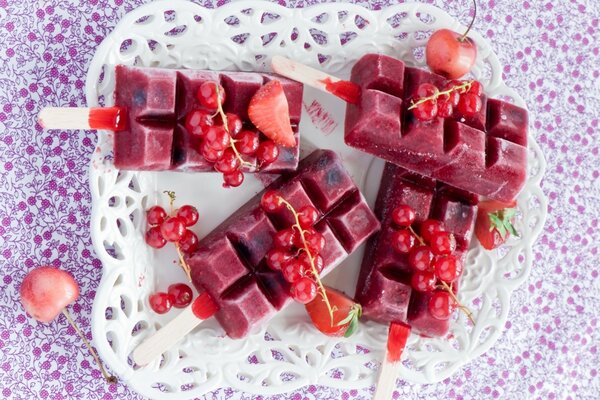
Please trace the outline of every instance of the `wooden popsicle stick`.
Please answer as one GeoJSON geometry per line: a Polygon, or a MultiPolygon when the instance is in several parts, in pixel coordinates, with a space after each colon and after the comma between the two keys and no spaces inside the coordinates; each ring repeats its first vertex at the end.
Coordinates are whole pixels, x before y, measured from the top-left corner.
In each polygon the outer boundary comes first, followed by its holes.
{"type": "Polygon", "coordinates": [[[47,107],[42,109],[38,116],[38,121],[44,129],[100,129],[116,131],[123,130],[127,128],[126,110],[121,107],[111,107],[103,108],[97,107],[93,108],[61,107],[47,107]]]}
{"type": "Polygon", "coordinates": [[[133,351],[133,360],[137,365],[142,366],[148,364],[170,348],[203,321],[211,317],[219,309],[207,292],[205,292],[198,297],[176,317],[152,336],[148,338],[133,351]]]}
{"type": "Polygon", "coordinates": [[[399,363],[408,338],[410,336],[411,328],[409,325],[399,322],[391,322],[389,329],[388,338],[385,355],[380,371],[375,394],[373,400],[388,400],[392,398],[398,373],[398,363],[399,363]]]}
{"type": "Polygon", "coordinates": [[[361,89],[358,85],[350,81],[346,81],[313,68],[281,56],[273,56],[271,63],[273,71],[288,78],[302,83],[320,90],[334,95],[347,102],[355,104],[359,102],[361,89]]]}

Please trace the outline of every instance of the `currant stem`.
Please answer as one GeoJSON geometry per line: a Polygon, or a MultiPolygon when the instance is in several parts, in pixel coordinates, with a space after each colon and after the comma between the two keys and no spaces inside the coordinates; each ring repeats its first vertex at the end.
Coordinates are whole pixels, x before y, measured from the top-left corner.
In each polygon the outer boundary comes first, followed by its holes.
{"type": "Polygon", "coordinates": [[[477,13],[477,1],[475,0],[473,0],[474,8],[474,14],[470,23],[465,33],[458,39],[460,42],[464,42],[466,40],[467,36],[473,25],[475,21],[477,13]]]}
{"type": "MultiPolygon", "coordinates": [[[[191,282],[191,271],[190,267],[186,263],[179,244],[176,241],[175,245],[182,268],[186,274],[189,282],[191,282]]],[[[176,195],[174,191],[164,191],[163,193],[167,194],[170,199],[170,214],[174,214],[174,203],[176,199],[176,195]]]]}
{"type": "Polygon", "coordinates": [[[116,377],[108,374],[104,368],[98,356],[75,322],[66,308],[61,311],[70,324],[76,331],[83,341],[93,357],[99,368],[103,376],[107,383],[115,383],[118,381],[116,377]]]}
{"type": "Polygon", "coordinates": [[[448,293],[458,306],[459,310],[460,308],[475,326],[475,322],[476,323],[474,319],[471,311],[465,306],[461,304],[457,298],[452,290],[452,289],[446,282],[442,280],[441,282],[443,287],[448,293]]]}
{"type": "Polygon", "coordinates": [[[324,301],[327,307],[330,316],[331,324],[333,327],[334,310],[331,305],[327,296],[324,285],[322,283],[319,277],[319,273],[316,268],[314,262],[313,256],[308,248],[308,245],[305,238],[305,232],[302,228],[300,224],[298,215],[296,211],[292,205],[283,198],[279,197],[280,203],[283,203],[294,216],[295,220],[295,224],[291,227],[293,228],[295,227],[299,230],[303,244],[305,253],[307,253],[311,266],[312,273],[318,286],[324,301]]]}
{"type": "Polygon", "coordinates": [[[230,142],[229,147],[231,147],[236,157],[240,163],[240,168],[244,166],[251,168],[254,166],[242,158],[240,154],[235,145],[235,142],[231,136],[228,125],[227,117],[222,107],[221,100],[221,95],[220,90],[218,85],[216,85],[217,101],[218,106],[216,114],[220,115],[223,122],[223,126],[227,133],[230,134],[230,142]]]}
{"type": "Polygon", "coordinates": [[[412,102],[412,103],[408,110],[411,110],[415,108],[419,105],[428,101],[437,100],[438,97],[452,93],[454,91],[461,91],[464,93],[469,90],[474,81],[467,81],[461,85],[458,85],[444,91],[438,91],[436,94],[426,97],[420,99],[416,102],[412,102]]]}
{"type": "Polygon", "coordinates": [[[421,245],[425,245],[425,243],[421,236],[416,233],[412,227],[413,226],[410,226],[408,227],[411,232],[417,239],[420,243],[421,245]]]}

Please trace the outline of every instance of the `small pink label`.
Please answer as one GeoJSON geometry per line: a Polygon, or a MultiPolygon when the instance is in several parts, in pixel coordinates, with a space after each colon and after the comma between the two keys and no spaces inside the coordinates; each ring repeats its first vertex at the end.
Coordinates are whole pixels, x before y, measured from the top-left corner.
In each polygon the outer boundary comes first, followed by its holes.
{"type": "Polygon", "coordinates": [[[334,119],[330,113],[326,111],[318,101],[314,100],[308,107],[305,103],[304,107],[310,117],[312,123],[316,127],[327,136],[333,132],[337,128],[338,124],[334,119]]]}

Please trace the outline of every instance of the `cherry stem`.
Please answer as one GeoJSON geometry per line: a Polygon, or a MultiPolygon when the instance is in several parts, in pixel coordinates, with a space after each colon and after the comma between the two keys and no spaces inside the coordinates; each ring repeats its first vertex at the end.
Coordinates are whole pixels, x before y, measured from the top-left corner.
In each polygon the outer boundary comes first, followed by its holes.
{"type": "Polygon", "coordinates": [[[94,350],[89,342],[83,334],[75,322],[66,308],[61,311],[72,327],[73,327],[84,342],[86,346],[95,360],[103,376],[107,383],[115,383],[118,381],[116,377],[107,373],[102,364],[98,356],[94,350]]]}
{"type": "Polygon", "coordinates": [[[412,103],[408,110],[411,110],[415,108],[419,105],[428,101],[433,100],[437,100],[437,98],[444,95],[448,95],[454,91],[461,91],[461,93],[464,93],[470,89],[472,84],[476,81],[472,80],[471,81],[467,81],[460,85],[454,86],[447,90],[443,91],[439,91],[434,94],[430,96],[419,99],[417,102],[412,102],[412,103]]]}
{"type": "Polygon", "coordinates": [[[442,285],[443,287],[448,293],[458,306],[459,309],[470,319],[474,326],[476,323],[473,317],[472,313],[466,306],[462,305],[455,295],[451,288],[445,281],[441,280],[442,285]]]}
{"type": "Polygon", "coordinates": [[[291,228],[297,228],[300,233],[304,248],[303,250],[307,253],[311,266],[312,273],[318,286],[329,313],[331,322],[331,326],[333,326],[334,310],[331,305],[328,298],[323,284],[319,277],[319,273],[316,268],[314,263],[314,259],[308,247],[305,237],[305,232],[300,225],[299,218],[298,214],[292,205],[283,198],[278,196],[280,203],[284,204],[293,215],[295,219],[295,223],[291,228]]]}
{"type": "Polygon", "coordinates": [[[460,42],[464,42],[466,40],[467,36],[473,25],[475,21],[477,13],[477,1],[475,0],[473,0],[474,8],[474,14],[470,23],[465,33],[458,39],[460,42]]]}
{"type": "MultiPolygon", "coordinates": [[[[179,243],[175,243],[176,250],[178,255],[181,266],[185,273],[187,277],[189,282],[191,282],[191,271],[190,267],[186,263],[180,247],[179,243]]],[[[170,214],[174,214],[174,203],[176,199],[176,195],[174,191],[164,191],[162,192],[168,195],[170,199],[170,214]]]]}
{"type": "Polygon", "coordinates": [[[230,136],[230,142],[229,146],[233,151],[236,157],[240,163],[240,168],[244,166],[251,168],[254,166],[251,163],[244,160],[235,145],[235,140],[231,136],[228,125],[227,117],[222,107],[221,100],[221,95],[219,85],[216,85],[217,101],[217,112],[221,117],[223,123],[223,127],[230,136]]]}

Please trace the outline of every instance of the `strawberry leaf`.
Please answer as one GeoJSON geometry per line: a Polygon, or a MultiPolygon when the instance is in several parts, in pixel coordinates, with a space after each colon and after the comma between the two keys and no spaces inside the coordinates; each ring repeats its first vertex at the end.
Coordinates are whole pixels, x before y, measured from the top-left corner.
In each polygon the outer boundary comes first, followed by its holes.
{"type": "Polygon", "coordinates": [[[494,212],[488,213],[491,225],[490,226],[490,232],[496,229],[502,238],[505,239],[509,233],[519,238],[519,234],[515,228],[512,224],[511,219],[516,215],[517,211],[515,208],[507,208],[494,212]]]}
{"type": "Polygon", "coordinates": [[[354,317],[355,319],[355,315],[353,311],[350,311],[348,315],[342,320],[335,325],[338,326],[342,326],[351,322],[354,317]]]}
{"type": "Polygon", "coordinates": [[[354,318],[351,320],[347,330],[346,331],[344,335],[344,337],[348,338],[349,337],[353,334],[355,333],[358,328],[358,318],[356,314],[354,314],[354,318]]]}

